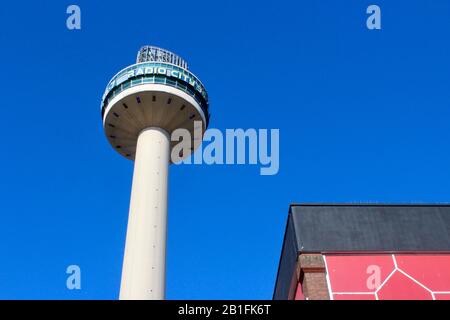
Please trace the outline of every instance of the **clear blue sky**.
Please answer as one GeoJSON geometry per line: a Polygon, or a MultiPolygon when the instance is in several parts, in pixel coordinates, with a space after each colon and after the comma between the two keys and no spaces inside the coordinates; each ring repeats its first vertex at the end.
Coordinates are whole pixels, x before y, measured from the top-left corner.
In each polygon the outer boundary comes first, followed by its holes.
{"type": "Polygon", "coordinates": [[[210,126],[216,128],[280,128],[280,173],[275,176],[260,176],[257,166],[172,166],[170,170],[167,296],[171,299],[271,299],[289,204],[295,202],[445,202],[450,201],[450,4],[449,0],[303,1],[86,1],[48,1],[2,2],[0,12],[0,33],[2,70],[0,107],[2,119],[0,129],[2,140],[0,192],[0,298],[38,299],[118,299],[133,163],[119,156],[109,145],[102,131],[99,103],[107,82],[120,69],[134,62],[139,46],[149,44],[164,47],[183,56],[208,89],[212,115],[210,126]],[[366,27],[366,7],[377,3],[382,9],[382,31],[369,31],[366,27]],[[74,3],[82,8],[82,28],[79,32],[66,29],[66,7],[74,3]],[[78,264],[82,272],[82,291],[66,290],[66,266],[78,264]]]}

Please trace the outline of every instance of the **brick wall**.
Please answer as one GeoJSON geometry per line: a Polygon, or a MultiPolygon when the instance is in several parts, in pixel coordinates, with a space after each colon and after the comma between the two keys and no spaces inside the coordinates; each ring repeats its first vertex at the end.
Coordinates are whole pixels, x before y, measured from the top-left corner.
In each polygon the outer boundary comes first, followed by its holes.
{"type": "Polygon", "coordinates": [[[296,273],[298,284],[297,293],[295,297],[297,299],[303,298],[307,300],[330,300],[326,277],[326,269],[324,259],[321,254],[301,254],[298,258],[296,273]]]}

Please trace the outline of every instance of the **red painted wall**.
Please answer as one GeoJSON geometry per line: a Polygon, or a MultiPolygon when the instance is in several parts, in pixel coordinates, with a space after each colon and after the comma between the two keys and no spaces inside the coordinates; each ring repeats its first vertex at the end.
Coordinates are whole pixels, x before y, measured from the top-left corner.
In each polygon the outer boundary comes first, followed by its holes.
{"type": "MultiPolygon", "coordinates": [[[[327,272],[327,279],[330,296],[335,300],[450,300],[450,254],[432,255],[421,254],[417,255],[390,254],[380,255],[336,255],[330,254],[324,256],[327,272]]],[[[301,291],[297,291],[296,299],[302,299],[301,291]]]]}

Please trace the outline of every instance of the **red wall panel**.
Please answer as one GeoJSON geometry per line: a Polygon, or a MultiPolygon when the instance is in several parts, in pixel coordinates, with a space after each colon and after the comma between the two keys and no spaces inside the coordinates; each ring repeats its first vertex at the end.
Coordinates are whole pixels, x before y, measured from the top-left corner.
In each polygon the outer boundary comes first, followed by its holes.
{"type": "MultiPolygon", "coordinates": [[[[324,255],[329,293],[333,300],[450,300],[450,254],[378,254],[374,255],[346,254],[329,254],[324,255]]],[[[301,292],[301,285],[297,292],[296,299],[303,299],[301,292]]]]}
{"type": "Polygon", "coordinates": [[[348,299],[357,300],[361,299],[394,300],[433,300],[450,299],[450,255],[428,255],[424,254],[408,255],[397,254],[393,255],[331,255],[324,256],[327,270],[327,277],[330,294],[336,300],[348,299]]]}

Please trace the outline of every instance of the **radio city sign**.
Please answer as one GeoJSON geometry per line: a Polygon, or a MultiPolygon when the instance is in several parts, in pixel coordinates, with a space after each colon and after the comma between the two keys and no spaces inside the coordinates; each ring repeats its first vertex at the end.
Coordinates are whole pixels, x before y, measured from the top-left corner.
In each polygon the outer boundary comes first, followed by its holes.
{"type": "Polygon", "coordinates": [[[131,66],[120,72],[109,82],[104,97],[113,89],[129,79],[141,76],[152,75],[160,75],[178,79],[188,84],[201,94],[206,101],[208,100],[206,91],[204,87],[198,79],[193,74],[186,70],[173,65],[159,62],[157,63],[142,63],[131,66]]]}

